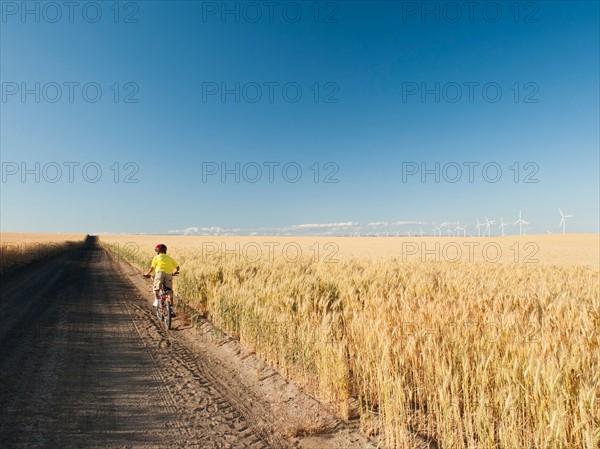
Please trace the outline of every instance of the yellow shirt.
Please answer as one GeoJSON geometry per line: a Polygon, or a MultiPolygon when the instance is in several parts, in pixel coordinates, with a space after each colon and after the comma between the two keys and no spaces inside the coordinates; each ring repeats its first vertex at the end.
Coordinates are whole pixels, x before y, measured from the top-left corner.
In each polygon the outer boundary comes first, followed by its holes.
{"type": "Polygon", "coordinates": [[[171,274],[175,271],[178,265],[169,255],[165,254],[158,254],[153,258],[151,266],[155,269],[156,272],[163,272],[171,274]]]}

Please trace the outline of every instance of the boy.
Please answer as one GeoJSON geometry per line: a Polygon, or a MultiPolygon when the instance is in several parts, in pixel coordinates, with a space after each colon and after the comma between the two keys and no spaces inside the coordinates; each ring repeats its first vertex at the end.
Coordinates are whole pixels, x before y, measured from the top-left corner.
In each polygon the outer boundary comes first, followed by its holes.
{"type": "Polygon", "coordinates": [[[154,248],[157,255],[153,258],[151,266],[144,276],[145,277],[149,278],[152,271],[155,270],[154,282],[153,286],[155,299],[154,303],[154,307],[158,307],[159,304],[158,293],[162,285],[163,286],[168,295],[171,306],[173,305],[173,290],[173,275],[178,275],[180,267],[170,256],[166,254],[168,248],[163,244],[159,244],[154,248]]]}

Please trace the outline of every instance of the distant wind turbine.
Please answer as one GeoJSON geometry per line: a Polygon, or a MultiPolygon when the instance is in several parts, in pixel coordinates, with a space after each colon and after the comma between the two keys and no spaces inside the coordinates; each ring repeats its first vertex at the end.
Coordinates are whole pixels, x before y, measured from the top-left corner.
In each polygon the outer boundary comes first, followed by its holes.
{"type": "Polygon", "coordinates": [[[489,225],[495,224],[495,220],[488,220],[487,216],[484,216],[485,220],[486,231],[488,232],[488,236],[491,236],[491,226],[489,225]]]}
{"type": "Polygon", "coordinates": [[[501,224],[500,222],[499,228],[501,231],[501,235],[505,237],[504,228],[508,226],[508,223],[503,222],[503,218],[501,216],[501,224]]]}
{"type": "Polygon", "coordinates": [[[514,224],[514,225],[519,224],[519,227],[520,235],[523,235],[523,231],[522,226],[524,224],[526,225],[530,223],[522,219],[522,212],[523,211],[519,210],[519,218],[514,224]]]}
{"type": "Polygon", "coordinates": [[[563,229],[563,234],[567,233],[566,232],[566,218],[570,218],[575,216],[571,215],[564,215],[560,208],[559,207],[559,212],[561,216],[561,220],[560,221],[559,226],[562,225],[563,229]]]}
{"type": "Polygon", "coordinates": [[[476,227],[478,234],[478,236],[481,237],[481,233],[480,228],[485,225],[484,224],[479,222],[478,218],[476,219],[477,223],[476,227]]]}

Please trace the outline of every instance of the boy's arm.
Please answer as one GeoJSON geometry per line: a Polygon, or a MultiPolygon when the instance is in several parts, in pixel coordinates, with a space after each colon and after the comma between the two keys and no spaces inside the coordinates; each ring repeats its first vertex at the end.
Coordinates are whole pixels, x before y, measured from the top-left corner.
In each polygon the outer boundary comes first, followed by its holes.
{"type": "Polygon", "coordinates": [[[178,274],[180,269],[180,267],[176,261],[172,258],[171,259],[171,260],[176,267],[175,272],[174,270],[173,275],[178,274]]]}

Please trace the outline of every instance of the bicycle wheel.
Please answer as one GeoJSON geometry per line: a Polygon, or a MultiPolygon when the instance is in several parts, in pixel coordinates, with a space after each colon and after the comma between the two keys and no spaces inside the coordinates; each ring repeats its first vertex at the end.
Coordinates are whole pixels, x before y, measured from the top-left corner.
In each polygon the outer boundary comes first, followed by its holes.
{"type": "Polygon", "coordinates": [[[164,320],[165,326],[167,330],[170,330],[171,322],[171,309],[168,301],[165,301],[164,306],[164,320]]]}
{"type": "Polygon", "coordinates": [[[159,321],[162,321],[163,317],[162,312],[162,301],[160,298],[158,301],[158,304],[156,308],[156,314],[159,321]]]}

